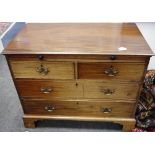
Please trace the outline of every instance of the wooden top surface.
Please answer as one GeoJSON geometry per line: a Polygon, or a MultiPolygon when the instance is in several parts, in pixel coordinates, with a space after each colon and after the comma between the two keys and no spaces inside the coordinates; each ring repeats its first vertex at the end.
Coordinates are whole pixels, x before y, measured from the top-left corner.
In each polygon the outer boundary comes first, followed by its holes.
{"type": "Polygon", "coordinates": [[[137,27],[135,23],[109,23],[105,24],[101,23],[90,23],[84,24],[80,23],[60,24],[36,24],[32,23],[26,25],[10,43],[6,49],[4,50],[4,54],[86,54],[107,55],[111,54],[120,55],[154,55],[140,32],[137,27]]]}

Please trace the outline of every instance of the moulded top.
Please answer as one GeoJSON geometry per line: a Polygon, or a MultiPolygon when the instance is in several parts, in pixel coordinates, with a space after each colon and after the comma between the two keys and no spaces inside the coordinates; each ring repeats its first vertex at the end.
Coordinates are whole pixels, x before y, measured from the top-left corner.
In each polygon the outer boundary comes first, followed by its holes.
{"type": "Polygon", "coordinates": [[[44,24],[40,23],[29,23],[24,27],[10,43],[6,48],[2,54],[78,54],[85,55],[89,54],[96,55],[108,55],[112,54],[119,55],[154,55],[150,48],[137,27],[135,23],[61,23],[57,24],[57,23],[52,24],[48,23],[44,24]]]}

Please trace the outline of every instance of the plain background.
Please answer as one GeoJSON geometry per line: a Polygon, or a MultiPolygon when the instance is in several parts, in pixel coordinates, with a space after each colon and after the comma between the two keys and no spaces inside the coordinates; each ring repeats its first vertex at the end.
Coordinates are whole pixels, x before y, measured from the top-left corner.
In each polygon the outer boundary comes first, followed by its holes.
{"type": "MultiPolygon", "coordinates": [[[[154,23],[152,22],[144,22],[146,23],[142,22],[138,22],[140,23],[137,23],[137,25],[144,37],[147,42],[154,53],[155,53],[155,21],[154,23]]],[[[155,69],[155,56],[153,56],[150,60],[149,64],[148,69],[155,69]]]]}
{"type": "MultiPolygon", "coordinates": [[[[15,21],[38,22],[155,22],[155,7],[154,0],[12,0],[14,1],[6,0],[0,2],[0,21],[15,21]]],[[[14,154],[19,155],[23,154],[24,155],[32,154],[43,155],[43,154],[48,155],[96,155],[117,154],[121,155],[128,154],[126,155],[137,154],[146,155],[154,153],[154,149],[155,135],[154,133],[31,133],[25,132],[27,133],[0,133],[0,153],[7,155],[14,154]]]]}

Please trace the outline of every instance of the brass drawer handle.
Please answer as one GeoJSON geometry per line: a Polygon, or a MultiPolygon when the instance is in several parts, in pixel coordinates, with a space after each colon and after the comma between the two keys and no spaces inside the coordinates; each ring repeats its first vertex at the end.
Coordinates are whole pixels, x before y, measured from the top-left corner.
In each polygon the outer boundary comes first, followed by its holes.
{"type": "Polygon", "coordinates": [[[53,91],[52,88],[41,88],[41,92],[46,93],[44,94],[48,94],[52,92],[53,91]]]}
{"type": "Polygon", "coordinates": [[[101,112],[106,113],[111,113],[112,111],[112,109],[110,108],[101,108],[101,112]]]}
{"type": "Polygon", "coordinates": [[[36,70],[38,73],[43,75],[47,75],[49,71],[48,68],[45,67],[41,64],[40,66],[36,68],[36,70]]]}
{"type": "Polygon", "coordinates": [[[115,92],[114,88],[113,90],[109,89],[102,89],[101,91],[106,95],[111,95],[115,92]]]}
{"type": "Polygon", "coordinates": [[[111,89],[101,89],[101,93],[102,92],[106,95],[111,95],[115,92],[114,88],[113,90],[111,89]]]}
{"type": "Polygon", "coordinates": [[[118,70],[113,68],[113,66],[111,66],[111,67],[105,70],[104,71],[105,74],[109,76],[116,76],[118,74],[118,70]]]}
{"type": "Polygon", "coordinates": [[[45,110],[49,112],[52,112],[56,109],[52,106],[50,105],[46,105],[48,106],[45,106],[45,110]]]}

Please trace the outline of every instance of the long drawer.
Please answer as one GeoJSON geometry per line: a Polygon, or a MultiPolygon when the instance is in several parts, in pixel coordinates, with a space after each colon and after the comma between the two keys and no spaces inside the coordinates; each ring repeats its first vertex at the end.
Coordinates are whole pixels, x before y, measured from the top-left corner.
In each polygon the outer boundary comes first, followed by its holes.
{"type": "Polygon", "coordinates": [[[81,79],[99,79],[112,80],[116,80],[133,81],[141,81],[141,79],[142,79],[145,66],[145,64],[143,63],[118,63],[112,62],[100,63],[96,63],[90,62],[92,63],[79,63],[78,66],[78,78],[81,79]]]}
{"type": "Polygon", "coordinates": [[[106,101],[108,102],[94,101],[59,101],[39,100],[26,100],[22,102],[22,103],[24,111],[25,114],[44,115],[50,115],[69,116],[86,116],[113,117],[132,117],[133,113],[133,109],[135,105],[135,103],[133,102],[112,102],[106,101]]]}
{"type": "Polygon", "coordinates": [[[68,80],[70,81],[62,80],[64,81],[56,80],[53,81],[49,80],[16,80],[15,83],[20,96],[23,97],[30,97],[35,98],[35,97],[48,99],[49,98],[85,98],[92,99],[90,98],[106,99],[110,99],[114,100],[117,99],[132,100],[136,100],[139,88],[139,84],[134,82],[126,83],[127,82],[119,83],[103,82],[88,80],[72,81],[68,80]]]}
{"type": "Polygon", "coordinates": [[[26,78],[43,79],[74,79],[74,63],[72,62],[57,62],[39,61],[10,61],[10,63],[14,77],[17,78],[26,78]]]}
{"type": "Polygon", "coordinates": [[[23,97],[29,97],[46,98],[44,99],[53,98],[79,98],[83,97],[83,88],[81,84],[76,82],[77,81],[60,81],[42,80],[16,80],[15,83],[20,96],[23,97]]]}
{"type": "Polygon", "coordinates": [[[117,82],[101,82],[89,80],[86,80],[84,83],[84,97],[87,98],[91,98],[108,99],[113,99],[113,100],[117,99],[132,100],[136,100],[137,95],[139,88],[139,84],[134,82],[130,83],[122,82],[123,83],[117,82]]]}

